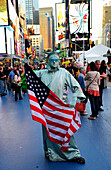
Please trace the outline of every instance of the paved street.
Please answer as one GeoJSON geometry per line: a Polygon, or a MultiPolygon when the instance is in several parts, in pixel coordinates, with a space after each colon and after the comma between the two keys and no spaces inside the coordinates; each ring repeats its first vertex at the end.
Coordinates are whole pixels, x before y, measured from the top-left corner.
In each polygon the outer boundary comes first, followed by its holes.
{"type": "MultiPolygon", "coordinates": [[[[88,101],[87,106],[86,110],[89,114],[88,116],[82,116],[81,117],[82,127],[76,132],[75,136],[78,147],[81,151],[81,155],[86,159],[85,165],[81,165],[73,162],[50,162],[45,158],[43,149],[41,124],[38,123],[32,120],[29,105],[28,95],[24,95],[24,99],[17,102],[14,101],[14,97],[10,91],[7,96],[3,96],[0,100],[0,170],[37,170],[35,169],[44,170],[62,170],[60,169],[67,170],[111,170],[111,101],[111,87],[104,88],[103,100],[104,108],[104,112],[99,112],[99,117],[95,120],[87,120],[90,113],[90,106],[88,101]]],[[[110,86],[110,82],[108,86],[110,86]]]]}

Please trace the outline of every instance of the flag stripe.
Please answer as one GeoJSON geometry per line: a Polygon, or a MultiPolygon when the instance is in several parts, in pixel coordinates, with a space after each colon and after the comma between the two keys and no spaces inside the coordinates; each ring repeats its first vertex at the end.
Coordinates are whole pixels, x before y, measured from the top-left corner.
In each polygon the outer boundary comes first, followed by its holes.
{"type": "Polygon", "coordinates": [[[44,108],[45,107],[45,109],[47,109],[47,111],[49,110],[50,111],[50,110],[53,110],[59,112],[62,114],[63,113],[64,116],[63,117],[65,116],[65,117],[67,117],[67,118],[72,118],[72,115],[74,114],[74,110],[72,111],[71,110],[64,110],[64,109],[62,109],[62,107],[60,108],[60,105],[57,105],[56,107],[55,106],[51,105],[51,103],[49,103],[46,100],[42,108],[44,108]],[[47,108],[46,108],[47,107],[47,108]],[[65,115],[64,114],[65,114],[65,115]]]}
{"type": "Polygon", "coordinates": [[[65,136],[66,135],[60,132],[58,132],[54,130],[49,128],[49,131],[54,134],[56,134],[56,135],[64,138],[65,136]]]}
{"type": "Polygon", "coordinates": [[[33,120],[34,120],[42,124],[46,127],[46,125],[45,120],[44,122],[42,118],[41,120],[41,118],[36,116],[32,114],[32,116],[33,120]]]}
{"type": "Polygon", "coordinates": [[[55,94],[50,91],[48,98],[53,101],[57,104],[60,105],[61,102],[61,106],[65,106],[66,109],[66,105],[68,109],[69,105],[70,104],[66,104],[56,96],[55,95],[55,94]]]}
{"type": "Polygon", "coordinates": [[[60,123],[49,121],[51,120],[47,120],[47,123],[51,125],[56,127],[56,126],[64,130],[67,130],[69,128],[67,126],[59,124],[60,123]]]}
{"type": "Polygon", "coordinates": [[[32,110],[31,112],[33,113],[31,114],[39,118],[43,119],[43,120],[46,124],[46,120],[45,117],[38,112],[32,110]]]}
{"type": "Polygon", "coordinates": [[[64,138],[60,136],[50,132],[49,130],[49,132],[50,136],[54,139],[61,141],[63,141],[64,138]]]}
{"type": "Polygon", "coordinates": [[[66,134],[67,131],[58,127],[53,126],[48,124],[48,128],[51,129],[56,130],[54,131],[60,132],[64,134],[66,134]]]}
{"type": "MultiPolygon", "coordinates": [[[[49,99],[48,97],[46,100],[46,102],[51,103],[49,104],[57,108],[62,110],[73,111],[72,114],[74,111],[74,109],[62,106],[61,105],[60,103],[58,104],[54,102],[54,101],[49,99]]],[[[44,104],[45,104],[45,103],[44,102],[44,104]]]]}
{"type": "Polygon", "coordinates": [[[44,115],[42,111],[40,111],[42,110],[37,107],[31,104],[30,103],[31,110],[38,112],[41,112],[39,113],[43,116],[44,115]]]}
{"type": "Polygon", "coordinates": [[[54,111],[50,111],[50,112],[43,109],[42,109],[45,114],[46,115],[51,117],[52,119],[52,117],[58,119],[58,120],[62,120],[66,122],[71,123],[71,118],[69,119],[65,117],[60,115],[60,116],[55,113],[59,113],[58,114],[61,112],[54,111]]]}
{"type": "Polygon", "coordinates": [[[69,127],[70,123],[66,122],[65,122],[62,120],[57,119],[49,116],[44,113],[44,115],[46,119],[47,120],[51,121],[53,124],[53,122],[56,123],[57,121],[58,125],[60,125],[58,124],[63,125],[69,127]]]}

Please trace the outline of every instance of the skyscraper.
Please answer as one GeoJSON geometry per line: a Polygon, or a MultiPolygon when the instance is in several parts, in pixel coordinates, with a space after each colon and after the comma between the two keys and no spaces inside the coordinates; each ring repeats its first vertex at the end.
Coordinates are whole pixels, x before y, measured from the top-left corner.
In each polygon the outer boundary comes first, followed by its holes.
{"type": "Polygon", "coordinates": [[[40,34],[42,35],[44,43],[44,49],[46,50],[50,49],[53,50],[54,48],[55,43],[54,42],[54,25],[53,12],[53,8],[51,7],[48,7],[44,8],[39,8],[39,12],[40,26],[40,34]]]}
{"type": "Polygon", "coordinates": [[[32,24],[37,25],[39,24],[39,11],[38,13],[39,9],[38,4],[38,0],[25,0],[25,4],[26,18],[26,24],[34,25],[32,24]]]}

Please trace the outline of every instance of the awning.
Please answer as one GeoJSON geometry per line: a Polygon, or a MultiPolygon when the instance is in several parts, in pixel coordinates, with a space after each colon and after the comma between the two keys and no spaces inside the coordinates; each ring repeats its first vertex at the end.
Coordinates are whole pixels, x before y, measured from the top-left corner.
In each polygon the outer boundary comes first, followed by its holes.
{"type": "Polygon", "coordinates": [[[9,59],[17,59],[21,60],[22,57],[18,55],[12,54],[3,54],[1,55],[0,56],[0,60],[9,59]]]}

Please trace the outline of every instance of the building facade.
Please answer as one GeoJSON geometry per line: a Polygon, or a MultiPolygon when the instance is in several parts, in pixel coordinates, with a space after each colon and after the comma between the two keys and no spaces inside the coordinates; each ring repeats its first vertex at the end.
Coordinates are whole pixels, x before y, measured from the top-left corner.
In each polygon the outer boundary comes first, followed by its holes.
{"type": "Polygon", "coordinates": [[[39,24],[39,14],[38,9],[39,11],[38,4],[38,0],[34,1],[36,0],[25,0],[25,5],[26,19],[26,24],[37,25],[39,24]]]}
{"type": "Polygon", "coordinates": [[[53,12],[53,8],[51,7],[47,7],[49,8],[39,8],[39,13],[40,29],[40,34],[42,35],[44,43],[44,49],[47,50],[53,50],[55,45],[54,40],[55,42],[54,33],[54,23],[53,12]]]}
{"type": "Polygon", "coordinates": [[[109,2],[109,5],[107,5],[103,6],[103,16],[102,31],[102,44],[111,48],[111,36],[110,38],[111,32],[111,5],[109,2]]]}

